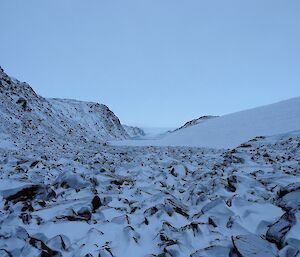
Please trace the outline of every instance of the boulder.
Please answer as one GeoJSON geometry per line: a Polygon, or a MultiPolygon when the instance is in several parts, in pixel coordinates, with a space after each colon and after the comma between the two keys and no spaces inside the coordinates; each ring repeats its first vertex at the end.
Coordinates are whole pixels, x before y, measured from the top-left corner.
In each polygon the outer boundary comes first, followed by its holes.
{"type": "Polygon", "coordinates": [[[278,256],[278,250],[269,242],[263,239],[259,236],[253,234],[249,234],[247,235],[242,235],[234,237],[232,237],[232,240],[234,248],[234,252],[240,257],[274,257],[278,256]]]}
{"type": "Polygon", "coordinates": [[[282,247],[283,241],[285,236],[296,222],[296,219],[294,213],[290,212],[289,213],[285,213],[279,220],[270,226],[266,234],[266,239],[271,242],[274,243],[280,248],[282,247]]]}
{"type": "Polygon", "coordinates": [[[215,256],[222,257],[229,257],[230,255],[231,248],[227,247],[214,245],[215,246],[212,246],[199,250],[191,255],[191,257],[217,257],[215,256]]]}

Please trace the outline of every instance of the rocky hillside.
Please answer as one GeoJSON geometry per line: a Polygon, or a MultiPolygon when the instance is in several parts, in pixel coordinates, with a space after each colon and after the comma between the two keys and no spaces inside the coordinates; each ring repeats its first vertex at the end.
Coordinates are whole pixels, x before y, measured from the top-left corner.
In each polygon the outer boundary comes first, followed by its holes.
{"type": "Polygon", "coordinates": [[[32,88],[27,83],[23,83],[10,77],[0,68],[0,137],[3,141],[18,143],[30,141],[30,144],[43,143],[47,144],[55,142],[62,144],[70,141],[103,141],[113,139],[123,139],[130,137],[121,124],[118,118],[107,106],[97,103],[58,99],[47,99],[36,94],[32,88]]]}
{"type": "Polygon", "coordinates": [[[216,118],[219,116],[207,115],[206,116],[202,116],[196,119],[194,119],[185,123],[184,125],[178,128],[173,131],[171,132],[173,132],[186,128],[199,124],[211,119],[216,118]]]}

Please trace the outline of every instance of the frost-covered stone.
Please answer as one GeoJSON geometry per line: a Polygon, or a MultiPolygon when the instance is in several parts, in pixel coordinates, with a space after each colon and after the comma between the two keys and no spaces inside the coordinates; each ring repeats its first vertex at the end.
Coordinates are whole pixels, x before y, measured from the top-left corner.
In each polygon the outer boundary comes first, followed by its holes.
{"type": "Polygon", "coordinates": [[[271,225],[267,232],[266,237],[267,240],[273,243],[275,243],[280,247],[282,246],[284,239],[285,235],[287,234],[294,224],[295,224],[296,220],[295,216],[293,212],[288,212],[290,213],[285,213],[277,222],[271,225]]]}
{"type": "Polygon", "coordinates": [[[241,257],[275,257],[278,255],[277,250],[274,246],[267,241],[256,235],[250,234],[248,235],[244,235],[233,237],[232,240],[235,252],[241,257]]]}
{"type": "Polygon", "coordinates": [[[296,190],[298,191],[293,191],[289,193],[285,194],[285,195],[279,198],[278,203],[279,206],[286,210],[295,210],[300,209],[300,190],[296,190]]]}
{"type": "Polygon", "coordinates": [[[191,255],[191,257],[229,257],[230,255],[231,249],[230,247],[220,246],[212,246],[199,250],[191,255]]]}

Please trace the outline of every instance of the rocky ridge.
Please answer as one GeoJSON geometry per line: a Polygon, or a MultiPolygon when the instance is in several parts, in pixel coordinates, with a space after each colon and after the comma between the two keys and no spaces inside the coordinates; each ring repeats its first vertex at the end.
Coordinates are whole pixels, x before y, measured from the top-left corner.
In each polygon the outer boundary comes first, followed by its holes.
{"type": "Polygon", "coordinates": [[[0,130],[2,134],[2,138],[11,138],[8,141],[21,143],[29,141],[33,144],[38,144],[43,143],[47,145],[54,142],[62,145],[71,141],[105,141],[113,139],[125,139],[130,137],[114,113],[106,106],[102,104],[63,99],[48,99],[37,95],[31,87],[27,84],[11,78],[0,68],[0,130]]]}

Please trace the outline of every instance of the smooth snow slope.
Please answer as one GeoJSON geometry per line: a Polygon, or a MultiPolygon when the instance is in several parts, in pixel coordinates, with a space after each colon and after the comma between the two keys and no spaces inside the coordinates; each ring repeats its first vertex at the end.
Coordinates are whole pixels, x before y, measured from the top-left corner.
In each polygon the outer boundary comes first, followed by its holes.
{"type": "Polygon", "coordinates": [[[217,148],[229,148],[234,147],[257,136],[268,136],[283,133],[300,129],[300,97],[269,105],[227,115],[226,115],[186,129],[170,135],[162,140],[160,144],[167,145],[176,145],[203,146],[217,148]]]}
{"type": "Polygon", "coordinates": [[[269,136],[292,131],[300,129],[300,97],[298,97],[277,103],[265,106],[230,114],[206,121],[206,122],[174,132],[159,140],[147,141],[126,141],[121,144],[140,145],[178,146],[193,146],[217,148],[230,148],[235,147],[257,136],[269,136]]]}

